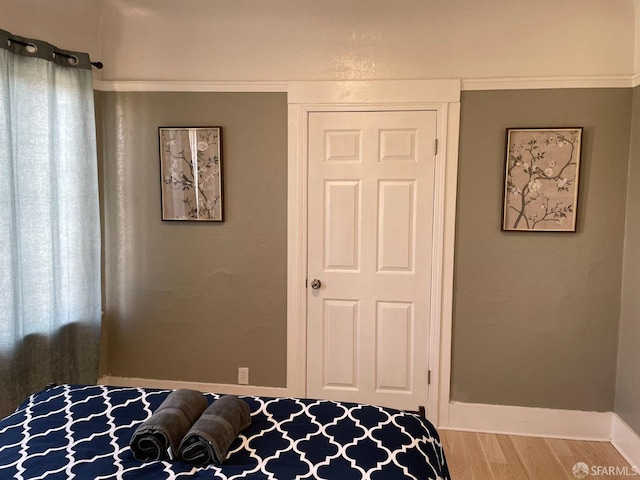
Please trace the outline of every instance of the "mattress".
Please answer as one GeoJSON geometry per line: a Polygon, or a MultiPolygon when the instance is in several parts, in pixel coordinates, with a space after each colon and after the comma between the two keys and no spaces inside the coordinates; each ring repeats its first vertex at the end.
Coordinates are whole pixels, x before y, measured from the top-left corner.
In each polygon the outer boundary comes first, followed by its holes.
{"type": "MultiPolygon", "coordinates": [[[[419,415],[377,406],[312,399],[241,396],[250,406],[252,424],[232,444],[225,462],[219,466],[196,467],[182,462],[140,462],[135,460],[129,447],[130,438],[137,426],[150,416],[172,390],[103,386],[62,385],[51,387],[31,396],[12,414],[0,421],[0,478],[61,480],[78,479],[124,479],[147,480],[174,479],[326,479],[347,480],[450,479],[441,441],[434,426],[419,415]]],[[[215,394],[206,394],[209,404],[219,397],[215,394]]]]}

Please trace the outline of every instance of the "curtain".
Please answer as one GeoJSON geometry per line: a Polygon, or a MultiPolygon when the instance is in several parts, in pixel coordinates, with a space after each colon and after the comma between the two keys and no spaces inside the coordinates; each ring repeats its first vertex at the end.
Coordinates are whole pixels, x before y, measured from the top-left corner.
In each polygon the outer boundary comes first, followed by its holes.
{"type": "Polygon", "coordinates": [[[50,383],[95,383],[97,376],[101,312],[100,233],[94,105],[91,65],[87,54],[60,50],[44,42],[16,37],[0,29],[0,415],[7,415],[28,395],[43,388],[50,383]]]}

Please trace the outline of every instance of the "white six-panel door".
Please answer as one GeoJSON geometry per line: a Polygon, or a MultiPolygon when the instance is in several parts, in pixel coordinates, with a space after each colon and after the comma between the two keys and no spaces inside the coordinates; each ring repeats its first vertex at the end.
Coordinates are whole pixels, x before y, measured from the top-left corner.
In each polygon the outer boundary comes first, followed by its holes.
{"type": "Polygon", "coordinates": [[[414,410],[427,403],[433,211],[436,117],[434,111],[394,111],[390,112],[313,112],[309,114],[308,255],[307,397],[372,403],[398,408],[414,410]]]}

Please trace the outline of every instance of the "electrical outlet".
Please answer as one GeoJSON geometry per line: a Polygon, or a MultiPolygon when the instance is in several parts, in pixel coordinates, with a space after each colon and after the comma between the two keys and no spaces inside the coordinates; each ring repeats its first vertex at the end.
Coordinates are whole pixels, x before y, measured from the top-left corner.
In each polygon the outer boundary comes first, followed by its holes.
{"type": "Polygon", "coordinates": [[[239,367],[238,370],[238,384],[243,385],[248,385],[249,383],[249,368],[247,367],[239,367]]]}

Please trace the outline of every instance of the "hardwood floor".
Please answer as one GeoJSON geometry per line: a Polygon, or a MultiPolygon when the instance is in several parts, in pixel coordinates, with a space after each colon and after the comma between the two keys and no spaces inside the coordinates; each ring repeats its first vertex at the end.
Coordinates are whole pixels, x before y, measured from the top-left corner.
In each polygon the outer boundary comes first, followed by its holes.
{"type": "Polygon", "coordinates": [[[577,478],[598,479],[627,479],[640,477],[610,443],[527,437],[446,430],[440,431],[452,480],[573,480],[577,478]],[[574,475],[573,470],[575,465],[580,462],[585,463],[589,470],[586,476],[574,475]]]}

